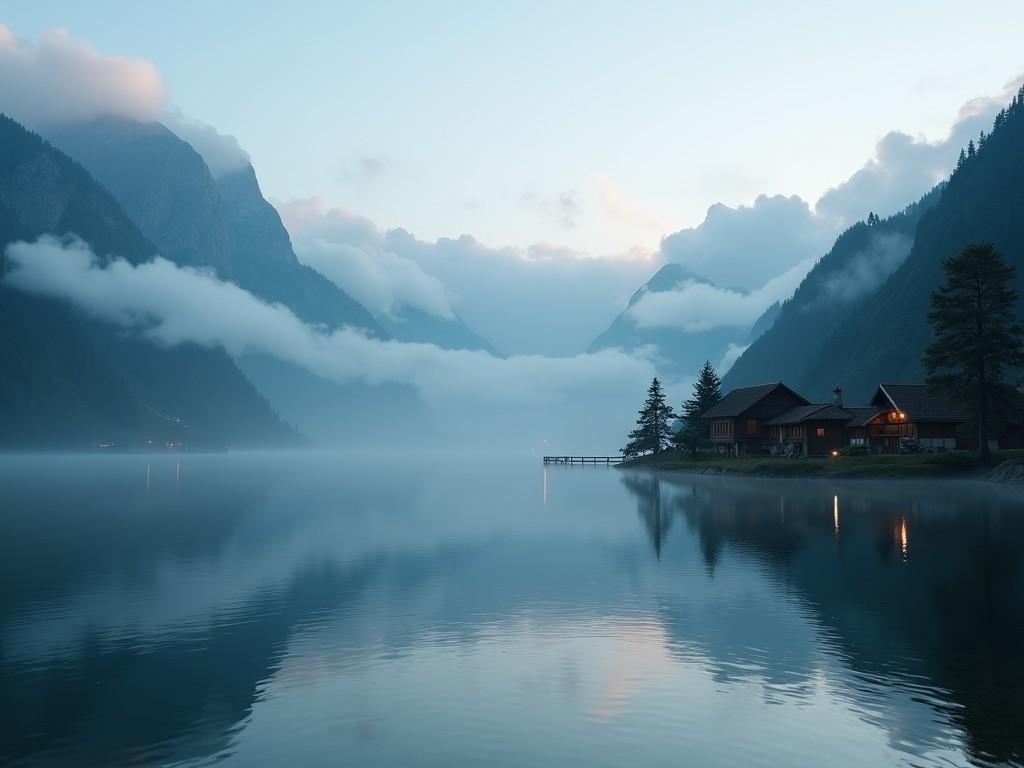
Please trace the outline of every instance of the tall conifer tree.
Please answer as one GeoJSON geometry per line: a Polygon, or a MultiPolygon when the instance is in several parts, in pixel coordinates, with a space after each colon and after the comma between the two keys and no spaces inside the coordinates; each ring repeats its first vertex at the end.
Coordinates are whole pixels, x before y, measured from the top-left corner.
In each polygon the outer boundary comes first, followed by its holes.
{"type": "Polygon", "coordinates": [[[970,403],[978,433],[978,448],[981,458],[989,457],[989,433],[992,414],[1016,399],[1016,390],[1004,382],[1008,373],[1024,363],[1024,332],[1015,315],[1017,293],[1013,287],[1016,269],[1004,261],[998,251],[989,243],[975,243],[943,262],[947,280],[931,296],[932,309],[928,317],[934,329],[935,338],[925,352],[924,361],[930,387],[970,403]]]}

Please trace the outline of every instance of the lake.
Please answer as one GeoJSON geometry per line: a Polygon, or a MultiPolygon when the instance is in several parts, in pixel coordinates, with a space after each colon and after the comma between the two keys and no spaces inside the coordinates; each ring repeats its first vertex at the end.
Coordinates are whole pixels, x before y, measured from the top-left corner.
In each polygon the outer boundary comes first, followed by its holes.
{"type": "Polygon", "coordinates": [[[960,482],[784,480],[651,475],[598,467],[542,467],[539,458],[360,458],[328,454],[0,457],[0,764],[20,766],[208,765],[249,766],[924,766],[1021,764],[1024,753],[1024,489],[960,482]]]}

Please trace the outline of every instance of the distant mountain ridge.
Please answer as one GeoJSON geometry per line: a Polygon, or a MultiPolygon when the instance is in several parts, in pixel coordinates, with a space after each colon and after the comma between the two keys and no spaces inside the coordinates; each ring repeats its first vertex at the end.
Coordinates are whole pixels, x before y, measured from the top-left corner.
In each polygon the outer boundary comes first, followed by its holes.
{"type": "Polygon", "coordinates": [[[655,346],[660,354],[659,369],[676,376],[693,377],[707,359],[717,365],[730,343],[742,341],[746,335],[734,328],[716,328],[699,332],[686,332],[669,328],[638,328],[635,321],[630,315],[630,311],[646,294],[670,291],[687,281],[715,285],[710,281],[698,276],[679,264],[671,263],[665,265],[644,285],[632,295],[625,310],[617,316],[610,326],[594,340],[587,351],[592,353],[611,348],[634,350],[647,346],[655,346]]]}
{"type": "MultiPolygon", "coordinates": [[[[184,344],[171,350],[126,335],[109,325],[88,318],[64,302],[21,293],[0,282],[0,424],[0,447],[85,448],[102,441],[141,448],[146,437],[159,441],[183,441],[192,446],[237,445],[294,445],[301,437],[272,412],[269,405],[223,351],[184,344]]],[[[32,241],[44,234],[79,237],[101,258],[114,254],[136,264],[154,257],[156,249],[130,221],[117,201],[80,165],[8,117],[0,116],[0,274],[7,271],[5,248],[14,241],[32,241]]]]}

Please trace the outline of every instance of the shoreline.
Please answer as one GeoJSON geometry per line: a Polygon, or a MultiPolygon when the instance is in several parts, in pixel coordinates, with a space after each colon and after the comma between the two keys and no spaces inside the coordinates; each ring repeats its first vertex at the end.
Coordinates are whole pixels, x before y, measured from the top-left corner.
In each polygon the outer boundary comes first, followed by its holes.
{"type": "Polygon", "coordinates": [[[971,452],[826,458],[782,459],[773,457],[737,458],[703,457],[696,459],[659,455],[641,457],[620,463],[614,468],[626,471],[644,471],[725,477],[804,479],[963,479],[1012,484],[1024,484],[1024,451],[997,451],[991,463],[980,464],[971,452]]]}

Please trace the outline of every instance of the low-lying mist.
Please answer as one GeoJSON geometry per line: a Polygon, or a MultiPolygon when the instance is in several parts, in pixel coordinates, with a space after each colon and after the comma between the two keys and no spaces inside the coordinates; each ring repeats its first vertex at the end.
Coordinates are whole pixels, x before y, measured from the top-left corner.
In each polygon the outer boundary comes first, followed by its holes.
{"type": "MultiPolygon", "coordinates": [[[[160,257],[135,266],[120,258],[101,259],[79,240],[44,236],[33,242],[16,242],[5,250],[11,267],[4,280],[15,289],[69,301],[84,312],[162,346],[190,343],[223,349],[236,358],[264,356],[303,370],[317,379],[345,387],[339,402],[324,398],[322,411],[338,411],[347,391],[362,412],[313,437],[319,443],[433,444],[446,443],[557,452],[602,453],[616,451],[630,425],[634,400],[638,405],[655,368],[648,356],[612,350],[560,358],[530,355],[501,358],[482,351],[446,350],[431,344],[384,341],[349,327],[331,331],[302,323],[286,306],[270,304],[207,271],[178,266],[160,257]],[[393,394],[393,398],[366,395],[380,387],[393,394]]],[[[305,403],[308,422],[316,423],[318,394],[309,386],[305,403]]],[[[287,419],[290,407],[281,409],[287,419]]]]}

